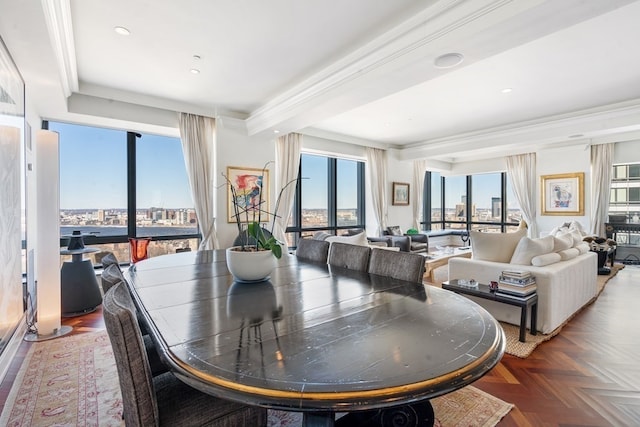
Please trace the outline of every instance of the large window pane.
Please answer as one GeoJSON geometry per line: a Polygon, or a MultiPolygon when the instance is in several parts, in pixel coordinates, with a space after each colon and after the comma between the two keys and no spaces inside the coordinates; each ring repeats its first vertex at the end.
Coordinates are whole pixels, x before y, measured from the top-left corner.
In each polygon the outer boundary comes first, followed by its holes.
{"type": "Polygon", "coordinates": [[[141,237],[164,236],[194,234],[198,231],[194,206],[192,199],[180,139],[147,134],[137,139],[136,150],[136,172],[137,176],[136,197],[136,236],[141,237]]]}
{"type": "Polygon", "coordinates": [[[126,132],[122,131],[50,122],[49,129],[60,134],[60,196],[61,236],[69,235],[75,230],[102,236],[127,235],[127,165],[126,132]]]}
{"type": "MultiPolygon", "coordinates": [[[[467,201],[466,180],[466,176],[458,176],[454,177],[446,177],[444,189],[445,193],[445,221],[466,221],[466,207],[467,201]]],[[[465,224],[446,224],[446,228],[465,228],[465,224]]]]}
{"type": "Polygon", "coordinates": [[[302,155],[301,162],[302,177],[306,179],[301,180],[302,190],[301,213],[302,215],[301,228],[324,227],[328,226],[328,158],[314,155],[302,155]]]}
{"type": "Polygon", "coordinates": [[[66,236],[77,230],[86,235],[91,234],[97,237],[84,237],[85,245],[101,249],[98,253],[88,255],[98,266],[105,251],[113,252],[121,262],[129,261],[129,245],[126,238],[135,236],[129,235],[128,224],[130,220],[136,223],[135,237],[153,237],[149,250],[150,257],[190,248],[197,249],[199,235],[185,168],[180,139],[146,134],[136,141],[136,158],[128,158],[128,132],[117,130],[53,122],[48,122],[48,128],[60,134],[60,171],[61,235],[66,236]],[[128,165],[136,162],[136,206],[128,206],[128,178],[133,177],[128,165]],[[135,218],[130,219],[129,210],[135,208],[135,218]],[[171,238],[180,235],[184,238],[171,238]]]}
{"type": "Polygon", "coordinates": [[[502,204],[501,191],[502,185],[500,173],[493,173],[489,174],[480,174],[472,176],[472,222],[501,222],[502,214],[502,204]]]}
{"type": "Polygon", "coordinates": [[[358,224],[359,213],[358,210],[358,164],[356,161],[341,159],[337,159],[336,166],[336,184],[337,192],[336,196],[337,202],[337,216],[336,218],[338,226],[354,226],[358,224]]]}

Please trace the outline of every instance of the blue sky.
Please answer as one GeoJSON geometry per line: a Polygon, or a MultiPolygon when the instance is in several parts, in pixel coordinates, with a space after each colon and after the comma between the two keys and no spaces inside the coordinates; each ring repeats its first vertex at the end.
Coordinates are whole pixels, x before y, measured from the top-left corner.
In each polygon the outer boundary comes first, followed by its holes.
{"type": "MultiPolygon", "coordinates": [[[[60,133],[60,209],[97,208],[125,208],[127,204],[126,136],[125,131],[80,126],[50,122],[49,129],[60,133]]],[[[152,207],[179,208],[193,206],[180,143],[180,139],[146,134],[137,143],[138,208],[152,207]]]]}
{"type": "MultiPolygon", "coordinates": [[[[126,193],[126,131],[115,130],[50,122],[49,129],[60,133],[60,209],[103,208],[123,208],[127,206],[126,193]]],[[[193,206],[180,141],[176,138],[145,134],[137,143],[138,207],[188,208],[193,206]]],[[[303,159],[304,176],[308,178],[303,181],[303,208],[327,208],[327,158],[320,156],[306,155],[303,159]]],[[[357,194],[353,185],[357,176],[356,161],[340,159],[338,163],[338,208],[356,208],[357,194]]],[[[500,186],[495,174],[474,175],[474,197],[477,208],[489,208],[491,197],[500,197],[500,186]]],[[[464,186],[453,185],[451,202],[459,202],[464,186]]],[[[464,177],[454,177],[454,181],[464,184],[464,177]]]]}

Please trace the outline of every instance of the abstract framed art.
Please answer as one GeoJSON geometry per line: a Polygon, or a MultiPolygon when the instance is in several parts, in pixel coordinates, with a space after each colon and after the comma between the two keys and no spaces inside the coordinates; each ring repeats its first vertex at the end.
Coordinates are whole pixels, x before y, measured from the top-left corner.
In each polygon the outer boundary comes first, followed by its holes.
{"type": "Polygon", "coordinates": [[[542,215],[572,215],[579,216],[584,215],[584,172],[547,175],[541,175],[541,191],[542,215]]]}
{"type": "Polygon", "coordinates": [[[258,221],[258,216],[262,223],[271,221],[271,217],[269,214],[270,201],[269,192],[269,171],[265,169],[230,166],[227,169],[227,178],[229,181],[227,187],[228,197],[228,215],[227,222],[232,223],[237,222],[233,201],[234,195],[230,186],[234,187],[236,203],[239,209],[239,216],[240,222],[247,222],[258,221]]]}

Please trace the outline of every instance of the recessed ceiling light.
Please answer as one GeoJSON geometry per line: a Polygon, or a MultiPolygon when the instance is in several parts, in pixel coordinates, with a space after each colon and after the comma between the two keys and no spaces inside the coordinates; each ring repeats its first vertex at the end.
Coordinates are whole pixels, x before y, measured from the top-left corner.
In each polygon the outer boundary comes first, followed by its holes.
{"type": "Polygon", "coordinates": [[[510,93],[514,90],[511,88],[503,88],[501,91],[501,93],[507,94],[505,93],[510,93]]]}
{"type": "Polygon", "coordinates": [[[584,134],[572,134],[574,135],[570,135],[569,138],[579,138],[584,137],[584,134]]]}
{"type": "Polygon", "coordinates": [[[193,69],[190,69],[190,72],[193,74],[199,74],[200,72],[200,70],[195,68],[191,68],[193,69]]]}
{"type": "Polygon", "coordinates": [[[277,134],[281,131],[278,130],[273,130],[274,134],[277,134]]]}
{"type": "Polygon", "coordinates": [[[130,31],[127,28],[119,26],[114,27],[114,29],[115,32],[120,35],[126,36],[130,35],[130,31]]]}
{"type": "Polygon", "coordinates": [[[442,55],[438,57],[434,60],[434,64],[436,68],[450,68],[454,67],[458,65],[463,62],[464,56],[459,53],[448,53],[442,55]]]}

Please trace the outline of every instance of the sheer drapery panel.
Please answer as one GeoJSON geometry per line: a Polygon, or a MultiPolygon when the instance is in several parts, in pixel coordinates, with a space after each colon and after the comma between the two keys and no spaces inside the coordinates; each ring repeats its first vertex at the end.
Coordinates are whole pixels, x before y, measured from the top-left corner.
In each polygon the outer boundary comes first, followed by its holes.
{"type": "Polygon", "coordinates": [[[533,238],[538,237],[538,233],[536,221],[537,212],[536,211],[536,153],[525,153],[527,154],[515,155],[506,157],[507,173],[512,185],[513,191],[522,211],[523,216],[528,225],[528,235],[533,238]]]}
{"type": "Polygon", "coordinates": [[[427,164],[426,160],[414,160],[413,165],[413,178],[412,182],[413,190],[412,189],[413,204],[412,208],[413,212],[413,226],[418,230],[422,229],[421,221],[423,217],[422,212],[423,208],[424,186],[425,174],[427,170],[427,164]]]}
{"type": "Polygon", "coordinates": [[[213,175],[215,136],[215,119],[187,113],[179,113],[179,125],[185,163],[189,179],[190,188],[195,206],[196,216],[201,229],[202,239],[199,249],[218,249],[218,244],[215,226],[215,218],[214,201],[215,191],[213,175]]]}
{"type": "Polygon", "coordinates": [[[591,145],[591,197],[592,205],[590,221],[591,225],[591,233],[598,236],[605,236],[605,224],[607,221],[607,217],[610,199],[611,180],[613,164],[614,146],[613,142],[607,144],[591,145]]]}
{"type": "Polygon", "coordinates": [[[371,186],[370,191],[374,213],[378,226],[377,235],[381,236],[387,225],[387,215],[386,211],[387,207],[387,151],[375,148],[366,147],[367,165],[369,180],[371,186]]]}
{"type": "Polygon", "coordinates": [[[276,189],[279,196],[278,204],[275,209],[274,227],[273,234],[278,241],[282,242],[286,242],[286,229],[291,213],[295,196],[295,181],[298,175],[300,164],[300,156],[302,141],[302,135],[297,133],[291,133],[286,135],[278,137],[275,144],[276,156],[276,189]]]}

